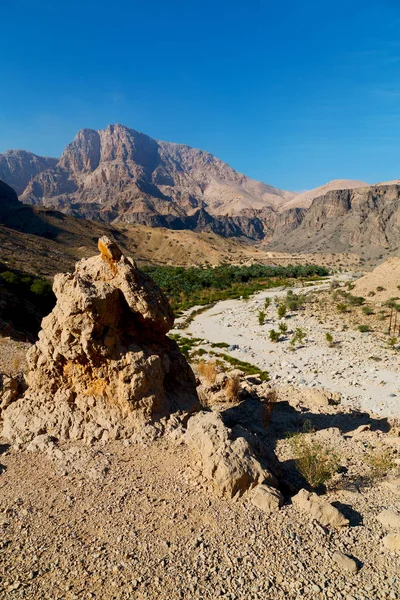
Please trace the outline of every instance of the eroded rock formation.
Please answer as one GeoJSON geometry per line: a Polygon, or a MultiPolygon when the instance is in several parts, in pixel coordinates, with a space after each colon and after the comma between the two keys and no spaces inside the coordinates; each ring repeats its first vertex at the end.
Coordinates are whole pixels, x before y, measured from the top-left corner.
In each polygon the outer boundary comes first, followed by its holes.
{"type": "Polygon", "coordinates": [[[99,240],[100,255],[78,262],[74,273],[60,274],[54,278],[54,291],[57,298],[55,309],[43,320],[38,342],[28,352],[27,392],[24,397],[10,405],[5,412],[3,434],[12,441],[27,442],[39,435],[48,434],[59,440],[82,439],[89,441],[115,439],[132,435],[143,424],[178,411],[191,412],[199,408],[194,375],[175,342],[166,335],[173,325],[173,315],[167,299],[149,276],[139,270],[132,259],[124,257],[114,243],[105,237],[99,240]]]}

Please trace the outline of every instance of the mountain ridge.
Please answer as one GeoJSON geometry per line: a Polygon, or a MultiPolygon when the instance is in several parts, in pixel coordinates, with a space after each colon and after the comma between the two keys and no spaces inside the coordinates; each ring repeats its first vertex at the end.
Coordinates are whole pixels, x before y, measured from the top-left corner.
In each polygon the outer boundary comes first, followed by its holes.
{"type": "Polygon", "coordinates": [[[248,178],[208,152],[185,145],[157,140],[133,129],[117,124],[102,130],[82,129],[67,146],[59,159],[41,157],[25,151],[10,151],[0,156],[0,177],[8,183],[15,181],[17,191],[27,184],[19,198],[27,205],[55,208],[65,214],[115,225],[126,223],[180,230],[212,232],[223,237],[243,237],[252,243],[262,242],[263,246],[285,252],[324,252],[328,243],[328,252],[345,251],[355,246],[359,251],[367,244],[378,251],[397,248],[400,188],[393,182],[373,186],[357,180],[334,180],[314,189],[297,195],[248,178]]]}

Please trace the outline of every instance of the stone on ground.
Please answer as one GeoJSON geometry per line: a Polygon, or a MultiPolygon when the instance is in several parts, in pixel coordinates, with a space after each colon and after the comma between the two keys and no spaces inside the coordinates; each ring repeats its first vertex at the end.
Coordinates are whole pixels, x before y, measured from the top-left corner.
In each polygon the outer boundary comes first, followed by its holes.
{"type": "Polygon", "coordinates": [[[349,521],[344,516],[338,509],[328,502],[319,497],[316,493],[312,493],[302,488],[292,499],[293,504],[301,511],[307,513],[322,525],[336,528],[340,528],[349,525],[349,521]]]}

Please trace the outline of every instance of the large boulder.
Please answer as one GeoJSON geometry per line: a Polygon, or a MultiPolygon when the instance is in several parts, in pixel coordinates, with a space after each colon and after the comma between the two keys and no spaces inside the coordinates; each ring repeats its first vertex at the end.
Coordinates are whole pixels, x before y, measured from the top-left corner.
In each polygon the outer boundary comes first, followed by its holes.
{"type": "Polygon", "coordinates": [[[38,341],[28,352],[27,391],[23,398],[10,405],[4,412],[3,435],[12,441],[27,442],[39,435],[47,434],[59,440],[82,439],[88,441],[129,437],[144,424],[178,411],[191,412],[200,409],[194,375],[176,343],[165,335],[173,326],[173,314],[165,296],[148,275],[139,270],[132,259],[124,257],[118,247],[107,238],[100,238],[99,243],[100,255],[78,262],[74,272],[55,276],[53,289],[58,301],[50,315],[43,319],[38,341]]]}
{"type": "Polygon", "coordinates": [[[225,426],[219,414],[212,411],[207,412],[203,411],[191,417],[188,422],[185,441],[195,452],[200,459],[202,474],[205,478],[213,483],[216,491],[219,495],[231,498],[237,494],[241,495],[249,489],[254,487],[258,484],[265,483],[274,487],[278,487],[278,482],[274,475],[257,458],[251,445],[240,432],[232,430],[225,426]]]}

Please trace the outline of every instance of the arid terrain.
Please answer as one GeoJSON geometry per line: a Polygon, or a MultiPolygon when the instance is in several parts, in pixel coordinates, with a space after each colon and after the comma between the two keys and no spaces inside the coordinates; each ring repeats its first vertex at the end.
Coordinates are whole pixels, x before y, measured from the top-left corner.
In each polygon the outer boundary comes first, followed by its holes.
{"type": "MultiPolygon", "coordinates": [[[[350,306],[347,313],[334,312],[336,294],[354,292],[351,272],[305,286],[259,292],[248,300],[227,300],[190,318],[193,309],[179,319],[169,336],[192,340],[189,359],[195,372],[199,406],[182,362],[172,389],[163,387],[158,373],[153,381],[130,386],[158,353],[177,357],[173,341],[166,342],[162,334],[172,326],[168,307],[146,278],[131,280],[133,265],[106,241],[101,256],[80,262],[74,275],[56,277],[57,307],[43,323],[40,343],[25,356],[29,344],[2,337],[0,348],[3,429],[0,484],[1,572],[0,593],[4,598],[53,599],[92,598],[210,598],[317,598],[349,600],[400,598],[400,432],[398,350],[385,344],[387,323],[371,315],[369,335],[356,330],[363,306],[350,306]],[[113,344],[125,344],[117,313],[126,310],[112,291],[117,285],[136,312],[154,323],[152,346],[142,336],[135,317],[133,330],[126,314],[123,327],[136,340],[122,359],[113,344]],[[317,453],[309,466],[334,456],[334,467],[321,487],[298,465],[308,448],[317,453]],[[181,409],[149,421],[147,410],[158,410],[165,392],[164,408],[191,398],[193,416],[181,409]],[[279,318],[276,313],[289,289],[297,297],[305,294],[308,300],[279,318]],[[97,344],[88,327],[93,321],[107,354],[97,362],[97,344]],[[94,295],[109,306],[98,315],[84,299],[94,295]],[[284,322],[289,326],[278,342],[269,341],[269,331],[284,322]],[[20,381],[25,372],[30,386],[24,396],[9,382],[20,381]],[[307,333],[291,350],[289,340],[299,327],[307,333]],[[76,366],[83,351],[90,361],[84,371],[76,366]],[[117,384],[119,369],[132,374],[117,384]],[[56,361],[47,350],[55,346],[60,354],[56,361]],[[261,325],[258,317],[269,300],[261,325]],[[327,344],[326,333],[331,331],[334,339],[327,344]],[[256,374],[245,375],[251,365],[256,374]],[[271,381],[263,381],[266,369],[271,381]],[[231,366],[225,356],[237,362],[231,366]]],[[[374,286],[373,274],[369,274],[369,285],[374,286]]]]}

